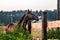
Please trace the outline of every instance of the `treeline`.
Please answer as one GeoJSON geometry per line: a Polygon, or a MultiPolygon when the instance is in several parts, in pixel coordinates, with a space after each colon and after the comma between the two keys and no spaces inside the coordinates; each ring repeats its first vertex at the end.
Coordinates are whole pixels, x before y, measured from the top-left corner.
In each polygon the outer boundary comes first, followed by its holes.
{"type": "MultiPolygon", "coordinates": [[[[0,23],[4,23],[6,25],[10,23],[11,23],[11,18],[13,21],[14,22],[18,22],[25,13],[27,13],[27,10],[19,10],[15,11],[0,11],[0,23]]],[[[45,10],[47,13],[47,20],[50,21],[56,20],[56,12],[58,11],[54,10],[54,11],[49,10],[45,10]]],[[[38,16],[41,16],[42,15],[42,11],[40,10],[41,11],[35,10],[37,11],[32,11],[32,13],[38,16]]]]}

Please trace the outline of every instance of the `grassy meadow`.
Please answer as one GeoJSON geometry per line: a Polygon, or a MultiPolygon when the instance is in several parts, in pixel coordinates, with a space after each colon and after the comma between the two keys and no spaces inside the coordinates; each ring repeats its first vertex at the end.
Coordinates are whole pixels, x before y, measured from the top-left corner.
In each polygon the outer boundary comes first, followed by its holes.
{"type": "MultiPolygon", "coordinates": [[[[0,30],[0,40],[31,40],[32,38],[37,40],[37,38],[42,39],[42,27],[41,26],[43,25],[41,23],[32,23],[32,29],[31,29],[32,30],[32,33],[30,35],[29,32],[24,30],[23,28],[19,28],[19,29],[17,27],[15,22],[15,30],[13,32],[10,32],[10,31],[4,32],[3,30],[0,30]]],[[[49,24],[50,26],[47,27],[47,29],[48,31],[47,31],[47,37],[48,39],[60,39],[60,29],[58,31],[56,27],[51,26],[51,25],[53,25],[53,24],[50,25],[50,24],[49,24]],[[50,27],[51,26],[51,27],[50,27]]],[[[3,27],[4,26],[4,24],[0,24],[0,27],[3,27]]],[[[52,23],[55,23],[55,22],[59,24],[57,21],[52,22],[52,23]]],[[[51,23],[50,21],[49,23],[51,23]]],[[[60,22],[60,21],[59,21],[60,22]]]]}

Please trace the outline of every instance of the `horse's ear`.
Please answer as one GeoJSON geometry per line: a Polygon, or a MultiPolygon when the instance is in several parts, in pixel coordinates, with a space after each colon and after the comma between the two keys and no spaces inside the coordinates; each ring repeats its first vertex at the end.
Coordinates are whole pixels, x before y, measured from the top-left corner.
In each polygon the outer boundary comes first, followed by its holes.
{"type": "Polygon", "coordinates": [[[28,11],[29,13],[29,8],[28,11]]]}
{"type": "Polygon", "coordinates": [[[31,12],[28,8],[28,13],[32,13],[31,12]]]}

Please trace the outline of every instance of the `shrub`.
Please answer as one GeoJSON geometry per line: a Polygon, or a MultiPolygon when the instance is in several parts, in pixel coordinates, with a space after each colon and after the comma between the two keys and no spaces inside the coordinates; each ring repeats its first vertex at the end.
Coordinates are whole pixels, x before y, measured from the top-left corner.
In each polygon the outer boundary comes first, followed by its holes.
{"type": "Polygon", "coordinates": [[[60,39],[60,29],[58,30],[59,29],[53,30],[54,29],[50,30],[49,30],[47,34],[48,39],[60,39]]]}
{"type": "Polygon", "coordinates": [[[22,27],[18,29],[16,27],[15,30],[12,32],[9,31],[5,32],[1,30],[0,31],[0,40],[31,40],[32,38],[31,34],[29,34],[29,32],[24,30],[22,27]]]}
{"type": "Polygon", "coordinates": [[[4,23],[0,23],[0,26],[4,26],[5,24],[4,23]]]}

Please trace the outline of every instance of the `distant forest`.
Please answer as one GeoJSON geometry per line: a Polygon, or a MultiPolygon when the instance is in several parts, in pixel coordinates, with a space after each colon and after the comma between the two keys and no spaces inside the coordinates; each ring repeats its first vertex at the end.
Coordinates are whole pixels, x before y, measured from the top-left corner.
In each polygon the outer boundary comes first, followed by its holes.
{"type": "MultiPolygon", "coordinates": [[[[14,23],[19,21],[23,15],[27,13],[27,10],[18,10],[16,11],[0,11],[0,23],[4,23],[6,25],[10,23],[11,23],[11,17],[14,23]]],[[[50,10],[45,10],[47,13],[47,19],[48,21],[52,21],[56,20],[56,16],[57,10],[52,11],[50,10]]],[[[38,16],[42,16],[42,11],[40,10],[41,11],[35,10],[37,11],[32,11],[32,14],[34,14],[38,16]]]]}

